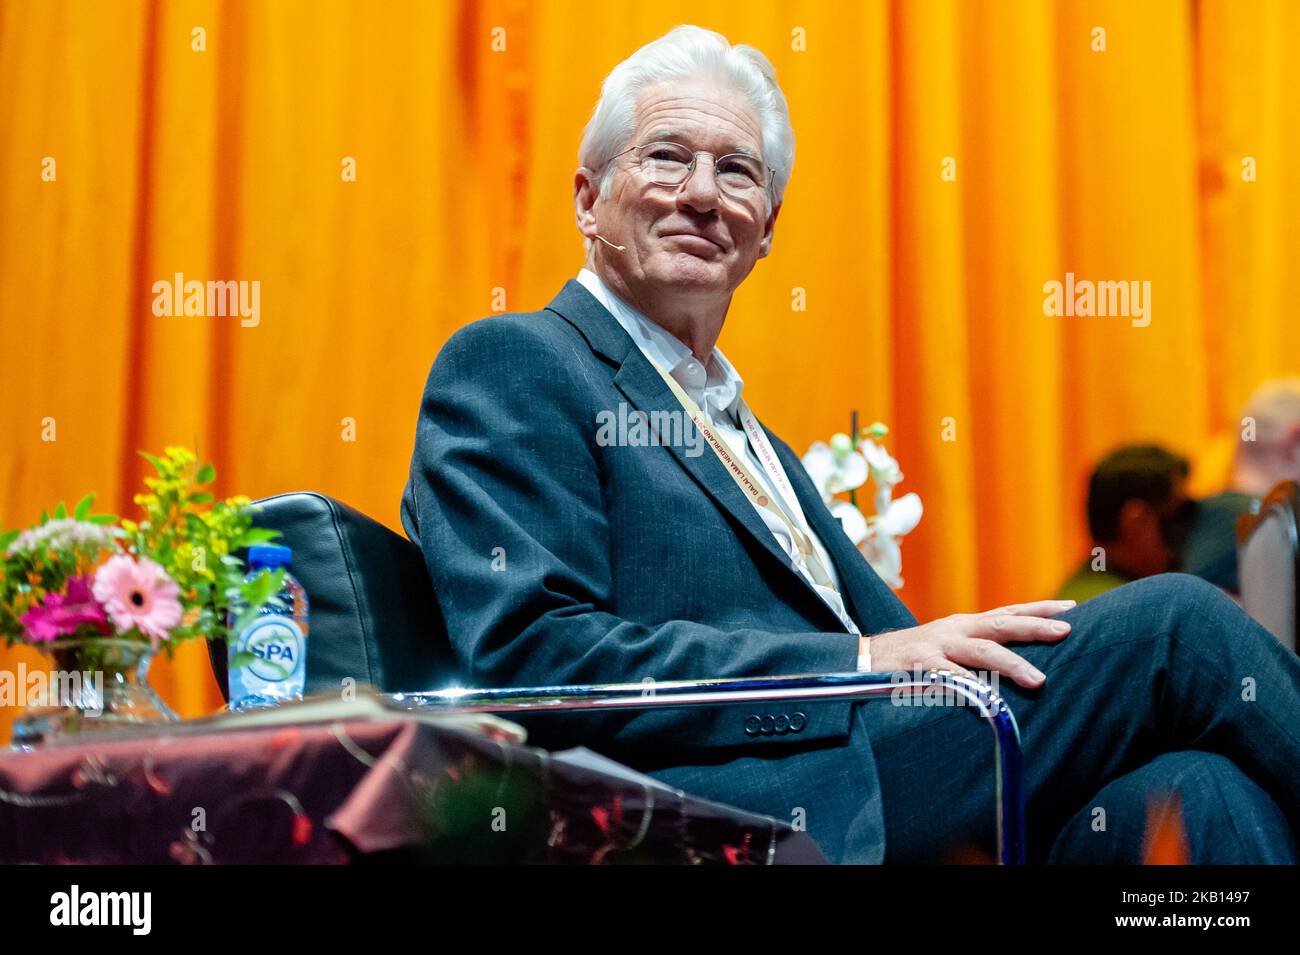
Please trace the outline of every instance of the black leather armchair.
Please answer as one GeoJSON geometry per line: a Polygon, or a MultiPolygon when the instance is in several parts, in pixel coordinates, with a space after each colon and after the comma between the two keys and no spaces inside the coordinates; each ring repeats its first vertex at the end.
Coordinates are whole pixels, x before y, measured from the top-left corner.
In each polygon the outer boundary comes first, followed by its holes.
{"type": "MultiPolygon", "coordinates": [[[[305,587],[310,601],[306,693],[339,692],[345,677],[384,690],[443,687],[456,683],[456,666],[421,553],[409,540],[343,503],[312,491],[281,494],[255,502],[255,524],[280,530],[283,543],[293,548],[293,573],[305,587]]],[[[228,698],[225,648],[209,643],[210,656],[223,696],[228,698]]]]}
{"type": "MultiPolygon", "coordinates": [[[[1002,863],[1023,864],[1025,857],[1021,755],[1018,728],[1008,706],[987,684],[951,673],[933,672],[918,681],[899,682],[892,674],[819,674],[741,679],[660,682],[649,693],[643,684],[462,689],[456,664],[420,550],[404,537],[338,501],[312,491],[278,495],[255,502],[255,524],[276,529],[293,552],[293,573],[306,589],[310,600],[306,692],[339,692],[347,677],[393,695],[407,706],[444,712],[497,713],[529,723],[541,713],[827,701],[833,699],[889,701],[899,688],[936,686],[961,697],[972,714],[983,718],[993,732],[999,857],[1002,863]]],[[[224,646],[209,644],[213,666],[223,693],[227,695],[224,646]]]]}

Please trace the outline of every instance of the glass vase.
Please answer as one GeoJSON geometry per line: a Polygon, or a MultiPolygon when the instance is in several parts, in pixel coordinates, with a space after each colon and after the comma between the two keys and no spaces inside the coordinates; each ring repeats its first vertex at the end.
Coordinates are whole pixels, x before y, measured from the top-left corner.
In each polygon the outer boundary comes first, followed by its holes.
{"type": "Polygon", "coordinates": [[[24,751],[61,736],[91,734],[145,724],[166,724],[179,719],[146,680],[155,651],[147,641],[107,637],[59,639],[39,647],[52,666],[42,687],[39,674],[29,674],[23,691],[30,706],[13,722],[12,747],[24,751]]]}

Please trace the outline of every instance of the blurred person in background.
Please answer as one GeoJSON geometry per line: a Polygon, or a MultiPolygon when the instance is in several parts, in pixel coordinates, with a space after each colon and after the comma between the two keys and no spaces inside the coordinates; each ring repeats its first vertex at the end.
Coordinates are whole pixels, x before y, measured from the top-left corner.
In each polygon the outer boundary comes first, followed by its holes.
{"type": "Polygon", "coordinates": [[[1230,490],[1258,499],[1265,497],[1277,484],[1287,480],[1300,481],[1300,377],[1264,382],[1248,400],[1242,411],[1242,423],[1234,461],[1230,490]]]}
{"type": "Polygon", "coordinates": [[[1198,506],[1186,494],[1189,461],[1157,445],[1131,445],[1118,448],[1100,461],[1090,477],[1087,498],[1087,517],[1093,548],[1074,574],[1064,582],[1057,597],[1082,602],[1134,580],[1179,569],[1182,565],[1184,545],[1198,506]]]}
{"type": "Polygon", "coordinates": [[[1257,507],[1257,502],[1283,481],[1300,479],[1300,377],[1263,382],[1242,408],[1235,444],[1232,469],[1228,489],[1200,500],[1183,553],[1183,569],[1235,594],[1239,591],[1236,545],[1237,518],[1257,507]]]}

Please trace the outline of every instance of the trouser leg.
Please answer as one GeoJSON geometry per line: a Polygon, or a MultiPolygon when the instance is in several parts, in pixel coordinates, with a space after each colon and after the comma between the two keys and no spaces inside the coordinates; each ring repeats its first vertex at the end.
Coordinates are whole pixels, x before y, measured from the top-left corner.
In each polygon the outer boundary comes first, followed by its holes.
{"type": "Polygon", "coordinates": [[[1185,836],[1186,860],[1195,864],[1296,864],[1295,839],[1277,802],[1223,755],[1191,751],[1162,754],[1144,766],[1116,778],[1106,785],[1064,825],[1051,850],[1049,862],[1079,864],[1141,864],[1148,856],[1154,829],[1162,823],[1178,824],[1185,836]]]}
{"type": "MultiPolygon", "coordinates": [[[[1300,830],[1300,661],[1216,588],[1188,575],[1162,575],[1130,584],[1090,601],[1063,615],[1074,628],[1060,643],[1011,645],[1048,676],[1043,688],[1029,692],[1004,679],[998,686],[1019,722],[1025,756],[1029,858],[1044,862],[1061,828],[1106,784],[1166,753],[1193,749],[1226,756],[1279,806],[1293,832],[1300,830]]],[[[949,706],[928,708],[869,704],[861,708],[881,780],[888,861],[940,861],[962,846],[992,855],[994,843],[993,751],[988,726],[967,709],[949,706]]]]}

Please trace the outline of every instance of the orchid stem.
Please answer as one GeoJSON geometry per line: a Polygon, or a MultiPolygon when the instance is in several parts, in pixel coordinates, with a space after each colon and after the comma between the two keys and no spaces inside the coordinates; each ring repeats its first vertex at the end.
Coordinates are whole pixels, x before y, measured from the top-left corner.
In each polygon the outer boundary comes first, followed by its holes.
{"type": "MultiPolygon", "coordinates": [[[[855,409],[851,411],[850,444],[851,451],[856,451],[856,446],[858,439],[858,411],[855,409]]],[[[850,489],[850,503],[857,509],[856,493],[856,489],[850,489]]]]}

